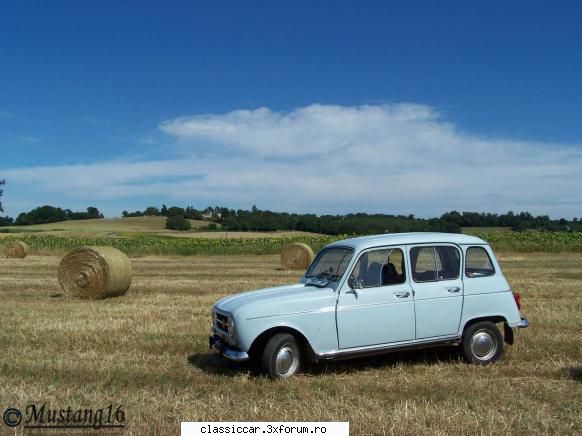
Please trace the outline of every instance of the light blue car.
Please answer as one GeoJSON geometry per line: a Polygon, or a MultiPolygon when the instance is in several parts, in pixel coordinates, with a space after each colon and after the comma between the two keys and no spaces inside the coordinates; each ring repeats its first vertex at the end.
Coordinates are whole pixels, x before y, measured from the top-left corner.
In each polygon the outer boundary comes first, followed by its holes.
{"type": "Polygon", "coordinates": [[[237,294],[221,299],[213,306],[210,345],[232,361],[257,360],[270,378],[287,378],[298,372],[304,359],[322,360],[346,358],[440,345],[459,345],[468,361],[477,364],[489,364],[501,357],[504,343],[513,344],[514,328],[526,328],[530,323],[520,316],[520,295],[512,292],[488,243],[476,237],[458,234],[434,233],[400,233],[354,238],[332,243],[321,250],[299,283],[237,294]],[[504,334],[498,328],[503,323],[504,334]]]}

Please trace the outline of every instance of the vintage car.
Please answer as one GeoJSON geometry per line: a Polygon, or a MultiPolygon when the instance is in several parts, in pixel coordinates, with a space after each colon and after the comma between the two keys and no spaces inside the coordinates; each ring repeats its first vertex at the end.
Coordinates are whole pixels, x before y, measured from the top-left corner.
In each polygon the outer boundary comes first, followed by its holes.
{"type": "Polygon", "coordinates": [[[210,345],[227,358],[236,361],[254,360],[260,362],[265,373],[273,379],[289,377],[296,373],[305,359],[341,359],[400,350],[445,345],[457,345],[469,362],[482,365],[496,361],[502,354],[504,343],[513,344],[514,328],[526,328],[530,323],[520,316],[520,295],[512,292],[488,243],[476,237],[458,234],[434,233],[401,233],[361,237],[339,241],[328,245],[321,250],[299,283],[237,294],[221,299],[213,305],[210,345]]]}

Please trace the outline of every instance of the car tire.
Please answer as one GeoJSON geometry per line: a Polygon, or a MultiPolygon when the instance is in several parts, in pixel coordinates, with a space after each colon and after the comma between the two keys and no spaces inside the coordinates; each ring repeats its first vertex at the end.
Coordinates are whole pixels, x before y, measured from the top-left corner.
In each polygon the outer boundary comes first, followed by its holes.
{"type": "Polygon", "coordinates": [[[299,371],[301,362],[301,356],[300,349],[293,335],[285,333],[279,333],[270,338],[264,349],[262,359],[262,366],[263,370],[267,376],[274,380],[288,378],[295,374],[299,371]]]}
{"type": "Polygon", "coordinates": [[[464,356],[469,363],[480,365],[487,365],[494,362],[500,358],[503,352],[504,339],[501,333],[497,326],[493,323],[488,321],[484,321],[473,324],[466,328],[463,337],[462,345],[464,356]]]}

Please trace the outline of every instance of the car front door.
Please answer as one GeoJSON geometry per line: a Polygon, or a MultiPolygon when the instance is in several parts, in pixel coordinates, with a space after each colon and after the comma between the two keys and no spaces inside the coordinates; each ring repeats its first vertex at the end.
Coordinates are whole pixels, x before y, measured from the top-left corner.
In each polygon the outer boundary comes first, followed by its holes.
{"type": "Polygon", "coordinates": [[[411,246],[408,251],[410,262],[411,285],[415,295],[416,331],[416,339],[456,335],[459,328],[463,302],[463,284],[461,272],[461,252],[458,247],[451,244],[440,244],[434,245],[411,246]]]}
{"type": "Polygon", "coordinates": [[[404,247],[384,247],[365,251],[359,257],[339,295],[336,314],[339,348],[344,349],[413,340],[415,334],[414,315],[414,302],[412,290],[406,271],[404,247]]]}

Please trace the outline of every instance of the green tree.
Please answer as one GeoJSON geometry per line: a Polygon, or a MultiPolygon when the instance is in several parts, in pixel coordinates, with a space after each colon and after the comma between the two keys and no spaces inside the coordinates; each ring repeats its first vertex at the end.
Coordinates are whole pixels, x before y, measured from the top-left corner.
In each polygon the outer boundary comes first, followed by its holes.
{"type": "Polygon", "coordinates": [[[149,206],[151,207],[147,207],[143,213],[143,215],[148,216],[158,216],[160,215],[160,211],[155,207],[153,206],[149,206]]]}
{"type": "MultiPolygon", "coordinates": [[[[0,187],[4,185],[5,184],[5,180],[0,180],[0,187]]],[[[0,200],[0,212],[2,212],[4,211],[2,206],[2,202],[0,200]]],[[[1,188],[0,191],[0,199],[2,195],[3,194],[3,190],[1,188]]]]}
{"type": "MultiPolygon", "coordinates": [[[[9,217],[0,217],[0,227],[3,226],[9,226],[13,224],[13,218],[9,217]]],[[[5,180],[0,180],[0,187],[5,184],[5,180]]],[[[2,205],[1,200],[0,203],[0,212],[4,212],[2,205]]],[[[3,189],[0,189],[0,197],[1,197],[3,193],[3,189]]]]}
{"type": "Polygon", "coordinates": [[[174,215],[168,217],[166,221],[166,228],[173,230],[186,231],[191,230],[191,225],[189,220],[185,219],[183,215],[174,215]]]}
{"type": "Polygon", "coordinates": [[[185,213],[185,210],[182,208],[173,206],[173,207],[168,208],[166,213],[168,217],[176,216],[180,216],[184,217],[185,213]]]}

